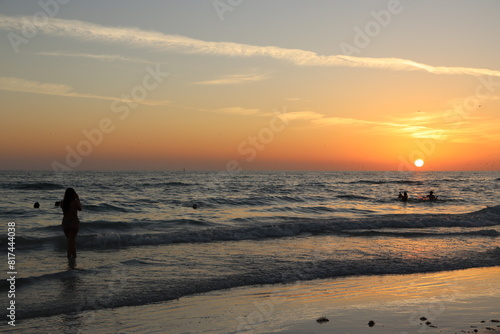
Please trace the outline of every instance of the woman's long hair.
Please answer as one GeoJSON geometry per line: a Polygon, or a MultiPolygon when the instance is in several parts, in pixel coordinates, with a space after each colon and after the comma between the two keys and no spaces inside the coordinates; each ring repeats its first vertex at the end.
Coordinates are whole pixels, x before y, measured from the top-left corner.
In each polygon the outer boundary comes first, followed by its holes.
{"type": "Polygon", "coordinates": [[[65,192],[64,197],[62,203],[62,207],[64,210],[68,210],[70,206],[71,201],[74,200],[78,198],[78,196],[76,192],[73,188],[67,188],[65,192]]]}

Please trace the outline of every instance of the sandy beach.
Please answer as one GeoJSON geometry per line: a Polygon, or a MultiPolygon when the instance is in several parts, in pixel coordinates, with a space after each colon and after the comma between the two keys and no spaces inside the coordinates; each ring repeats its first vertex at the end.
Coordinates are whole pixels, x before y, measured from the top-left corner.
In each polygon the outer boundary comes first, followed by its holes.
{"type": "Polygon", "coordinates": [[[34,333],[45,333],[45,324],[53,330],[56,322],[60,333],[278,333],[487,333],[500,330],[499,318],[500,292],[498,285],[500,278],[500,267],[492,267],[433,273],[343,278],[230,289],[186,297],[174,301],[133,307],[89,311],[78,314],[32,319],[21,322],[12,330],[34,333]]]}

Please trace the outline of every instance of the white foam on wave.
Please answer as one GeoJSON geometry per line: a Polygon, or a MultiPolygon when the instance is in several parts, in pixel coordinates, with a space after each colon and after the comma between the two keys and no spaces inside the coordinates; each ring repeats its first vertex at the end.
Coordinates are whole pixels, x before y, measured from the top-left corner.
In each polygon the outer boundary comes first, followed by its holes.
{"type": "MultiPolygon", "coordinates": [[[[499,225],[500,221],[500,206],[490,207],[472,213],[451,215],[447,214],[435,214],[387,215],[375,218],[355,219],[347,219],[343,218],[306,220],[301,219],[280,223],[234,227],[222,226],[191,230],[174,231],[165,233],[127,234],[120,234],[116,233],[86,236],[83,241],[83,245],[91,247],[98,246],[106,247],[117,246],[157,245],[161,244],[251,240],[297,236],[303,234],[339,234],[359,230],[402,229],[445,228],[453,228],[457,227],[470,228],[487,227],[499,225]]],[[[492,236],[499,236],[495,230],[483,231],[465,231],[461,232],[453,231],[451,235],[467,235],[472,234],[492,236]]],[[[441,231],[437,234],[447,235],[441,231]]]]}
{"type": "MultiPolygon", "coordinates": [[[[477,228],[497,226],[500,224],[500,206],[488,207],[475,212],[464,214],[393,214],[361,219],[347,218],[317,219],[289,219],[280,223],[250,224],[242,224],[242,226],[212,226],[206,223],[198,224],[192,228],[188,229],[171,228],[171,224],[162,227],[161,222],[154,223],[154,233],[150,222],[143,226],[139,223],[129,224],[121,222],[109,222],[101,226],[97,224],[89,224],[93,233],[81,233],[78,238],[79,247],[84,249],[105,248],[117,248],[135,246],[171,244],[178,243],[200,243],[224,241],[257,240],[298,236],[304,234],[356,234],[360,236],[374,234],[373,230],[394,229],[401,230],[398,236],[423,236],[424,232],[406,231],[406,229],[451,228],[465,228],[460,231],[425,231],[426,235],[447,236],[463,236],[472,235],[498,237],[498,231],[490,229],[468,231],[467,228],[477,228]],[[124,223],[128,228],[123,228],[124,223]],[[115,224],[117,229],[112,229],[115,224]]],[[[40,237],[26,234],[18,241],[28,247],[48,243],[62,243],[56,236],[40,237]]],[[[51,227],[54,233],[60,233],[59,228],[51,227]]],[[[85,231],[84,224],[81,231],[85,231]]]]}

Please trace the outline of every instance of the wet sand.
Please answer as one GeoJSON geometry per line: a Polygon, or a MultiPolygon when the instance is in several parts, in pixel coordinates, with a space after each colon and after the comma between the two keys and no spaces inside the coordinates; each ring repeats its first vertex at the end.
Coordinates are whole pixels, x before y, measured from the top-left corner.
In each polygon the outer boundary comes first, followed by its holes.
{"type": "Polygon", "coordinates": [[[352,277],[231,289],[186,297],[174,301],[131,307],[90,311],[75,314],[21,321],[15,329],[33,333],[44,332],[45,328],[57,328],[63,333],[233,333],[430,333],[492,333],[500,330],[500,323],[496,322],[500,317],[500,267],[493,267],[423,274],[352,277]]]}

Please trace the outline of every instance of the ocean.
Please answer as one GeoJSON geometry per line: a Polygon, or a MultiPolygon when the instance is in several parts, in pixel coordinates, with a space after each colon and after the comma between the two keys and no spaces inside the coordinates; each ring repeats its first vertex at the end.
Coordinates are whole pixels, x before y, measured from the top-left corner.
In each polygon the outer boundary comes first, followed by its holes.
{"type": "MultiPolygon", "coordinates": [[[[15,321],[18,326],[34,320],[49,329],[55,316],[81,314],[96,311],[169,302],[184,297],[232,288],[345,277],[434,272],[481,267],[500,266],[500,172],[190,172],[159,172],[87,171],[56,173],[48,171],[1,171],[0,176],[0,220],[3,225],[0,243],[5,255],[9,247],[8,223],[15,222],[15,267],[2,272],[6,279],[15,270],[15,298],[7,298],[12,283],[3,278],[0,284],[3,306],[7,307],[10,299],[16,301],[15,321]],[[84,210],[79,214],[81,226],[77,241],[76,265],[69,265],[66,256],[66,240],[61,228],[62,212],[54,203],[61,200],[66,187],[73,187],[79,195],[84,210]],[[421,200],[432,189],[439,200],[432,202],[421,200]],[[396,199],[403,190],[409,193],[408,203],[396,199]],[[33,208],[35,202],[40,202],[40,209],[33,208]]],[[[2,327],[7,324],[8,318],[2,318],[2,327]]]]}

